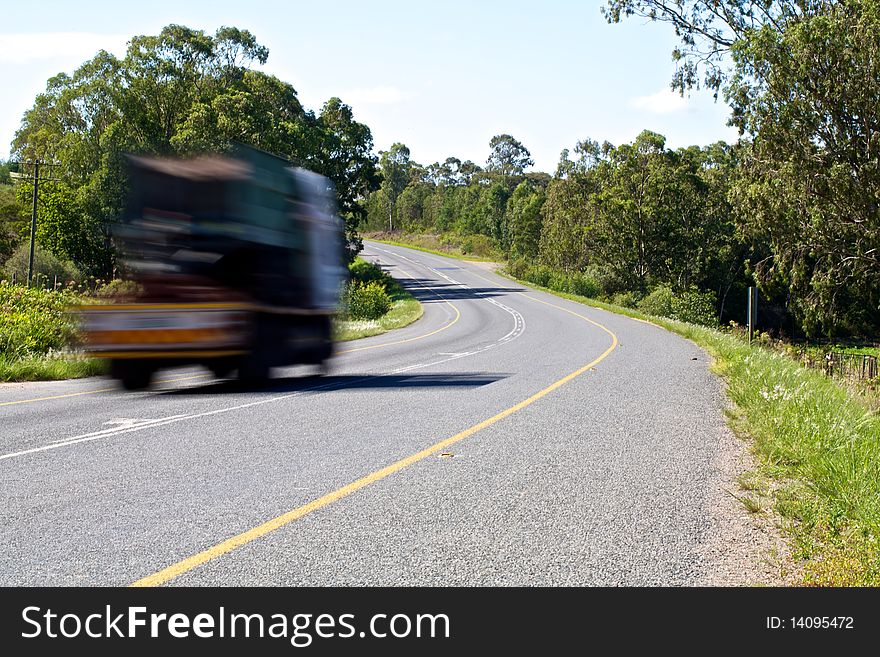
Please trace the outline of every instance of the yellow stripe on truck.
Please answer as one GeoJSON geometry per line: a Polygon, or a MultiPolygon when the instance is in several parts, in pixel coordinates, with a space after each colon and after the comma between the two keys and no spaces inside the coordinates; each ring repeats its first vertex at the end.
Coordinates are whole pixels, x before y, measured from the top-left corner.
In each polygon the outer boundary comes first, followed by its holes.
{"type": "Polygon", "coordinates": [[[77,310],[89,312],[118,311],[131,311],[154,310],[164,311],[187,310],[250,310],[254,308],[253,304],[233,303],[218,303],[152,303],[89,305],[83,305],[76,308],[77,310]]]}
{"type": "Polygon", "coordinates": [[[100,345],[141,344],[147,345],[162,344],[174,344],[200,342],[228,342],[232,337],[227,330],[216,328],[207,328],[203,329],[147,329],[125,330],[91,331],[85,333],[88,344],[95,346],[100,345]]]}
{"type": "Polygon", "coordinates": [[[248,351],[231,349],[227,350],[210,350],[204,349],[194,350],[180,349],[182,350],[164,351],[141,350],[131,351],[112,351],[88,352],[90,356],[103,358],[118,359],[167,358],[173,359],[188,358],[210,358],[243,355],[249,353],[248,351]]]}

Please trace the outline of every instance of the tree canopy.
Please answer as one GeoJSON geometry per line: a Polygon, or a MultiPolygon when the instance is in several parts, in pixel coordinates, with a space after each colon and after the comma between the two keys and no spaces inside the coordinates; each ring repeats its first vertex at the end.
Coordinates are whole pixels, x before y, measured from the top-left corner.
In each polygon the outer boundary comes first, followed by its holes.
{"type": "MultiPolygon", "coordinates": [[[[50,79],[45,90],[26,113],[12,145],[14,158],[50,160],[60,163],[68,207],[95,220],[86,226],[91,242],[107,244],[107,229],[123,209],[127,190],[124,153],[177,154],[225,150],[234,141],[250,144],[328,176],[335,184],[341,212],[346,220],[350,242],[357,243],[356,226],[366,213],[361,201],[379,184],[371,132],[367,126],[354,120],[352,109],[337,98],[328,100],[317,115],[303,108],[292,85],[251,67],[267,61],[269,52],[249,31],[223,26],[212,35],[180,25],[167,25],[160,34],[132,37],[123,59],[102,51],[70,75],[62,73],[50,79]]],[[[93,273],[107,274],[110,254],[107,246],[102,253],[72,255],[79,266],[93,273]]],[[[71,249],[43,234],[43,244],[61,257],[71,249]]]]}
{"type": "Polygon", "coordinates": [[[742,162],[730,193],[741,230],[769,246],[767,255],[754,263],[754,272],[767,294],[788,295],[790,306],[804,327],[811,333],[870,333],[880,327],[880,66],[880,2],[876,0],[672,0],[609,0],[605,13],[611,23],[636,15],[671,24],[683,45],[672,54],[679,64],[671,85],[681,91],[700,85],[698,71],[704,71],[703,84],[726,98],[732,109],[730,122],[743,134],[742,162]]]}

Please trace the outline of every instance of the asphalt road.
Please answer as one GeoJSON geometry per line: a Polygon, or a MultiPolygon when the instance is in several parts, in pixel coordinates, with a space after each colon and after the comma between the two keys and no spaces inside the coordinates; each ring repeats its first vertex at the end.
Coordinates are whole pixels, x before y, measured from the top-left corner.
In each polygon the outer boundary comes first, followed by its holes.
{"type": "Polygon", "coordinates": [[[368,243],[365,254],[407,284],[424,305],[425,316],[408,328],[342,345],[329,377],[313,378],[305,367],[282,369],[268,389],[245,392],[194,369],[167,371],[153,391],[126,394],[104,379],[1,385],[0,390],[0,585],[159,585],[688,585],[703,582],[710,567],[703,549],[710,532],[710,492],[716,484],[712,463],[723,430],[723,394],[700,348],[657,327],[540,293],[492,274],[487,267],[396,247],[368,243]]]}

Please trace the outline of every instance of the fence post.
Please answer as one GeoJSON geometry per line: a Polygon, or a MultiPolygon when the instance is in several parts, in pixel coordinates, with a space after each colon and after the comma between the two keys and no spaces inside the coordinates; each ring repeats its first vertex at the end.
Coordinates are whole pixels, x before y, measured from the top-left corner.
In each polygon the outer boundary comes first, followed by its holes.
{"type": "Polygon", "coordinates": [[[757,315],[757,291],[756,287],[750,286],[748,289],[748,308],[747,310],[748,324],[749,345],[752,343],[757,315]]]}

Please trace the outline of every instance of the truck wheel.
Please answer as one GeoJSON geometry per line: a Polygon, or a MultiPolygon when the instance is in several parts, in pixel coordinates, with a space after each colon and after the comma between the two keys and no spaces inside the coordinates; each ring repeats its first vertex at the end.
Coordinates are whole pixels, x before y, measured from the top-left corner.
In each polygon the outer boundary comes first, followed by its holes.
{"type": "Polygon", "coordinates": [[[269,323],[265,318],[259,316],[255,319],[251,341],[251,352],[240,359],[238,367],[238,380],[246,386],[259,386],[265,384],[270,377],[270,369],[269,350],[273,344],[269,323]]]}
{"type": "Polygon", "coordinates": [[[235,361],[229,358],[219,358],[212,361],[208,364],[208,368],[216,378],[220,379],[227,378],[234,369],[235,371],[235,361]]]}
{"type": "Polygon", "coordinates": [[[329,369],[326,362],[332,357],[334,349],[334,345],[332,337],[332,323],[329,317],[321,317],[319,320],[319,327],[320,337],[322,344],[318,351],[317,357],[318,363],[324,371],[329,369]]]}
{"type": "Polygon", "coordinates": [[[120,381],[124,389],[129,390],[143,390],[149,388],[155,369],[147,363],[137,361],[113,360],[111,366],[111,375],[120,381]]]}
{"type": "Polygon", "coordinates": [[[250,387],[263,385],[270,379],[270,369],[264,357],[259,353],[252,353],[241,361],[238,368],[238,379],[244,385],[250,387]]]}

